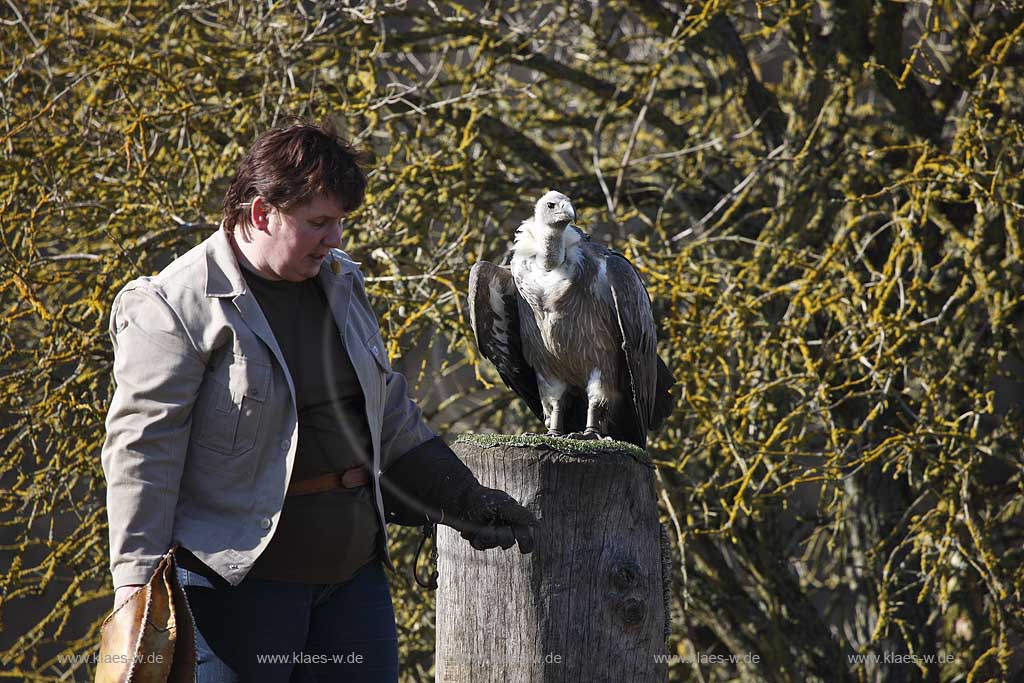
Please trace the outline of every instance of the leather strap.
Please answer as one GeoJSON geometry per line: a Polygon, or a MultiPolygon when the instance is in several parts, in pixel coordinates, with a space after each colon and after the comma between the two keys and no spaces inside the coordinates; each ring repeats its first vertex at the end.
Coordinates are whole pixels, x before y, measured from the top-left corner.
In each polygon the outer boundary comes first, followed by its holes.
{"type": "Polygon", "coordinates": [[[329,473],[314,478],[290,481],[286,496],[306,495],[341,488],[350,489],[365,485],[370,482],[370,473],[364,466],[357,466],[341,472],[329,473]]]}

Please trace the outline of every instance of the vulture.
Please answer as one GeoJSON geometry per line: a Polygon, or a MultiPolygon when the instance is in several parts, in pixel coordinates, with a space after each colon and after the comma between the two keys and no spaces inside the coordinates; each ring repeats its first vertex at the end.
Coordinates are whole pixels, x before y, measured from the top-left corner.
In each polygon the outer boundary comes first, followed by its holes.
{"type": "Polygon", "coordinates": [[[549,191],[536,203],[533,218],[523,222],[515,233],[510,269],[481,260],[472,267],[469,283],[470,318],[479,351],[495,365],[504,382],[525,401],[531,410],[547,426],[547,435],[581,439],[612,438],[646,448],[647,433],[658,428],[672,411],[674,378],[657,354],[655,325],[650,298],[636,269],[621,253],[595,243],[573,223],[577,215],[569,198],[558,191],[549,191]]]}

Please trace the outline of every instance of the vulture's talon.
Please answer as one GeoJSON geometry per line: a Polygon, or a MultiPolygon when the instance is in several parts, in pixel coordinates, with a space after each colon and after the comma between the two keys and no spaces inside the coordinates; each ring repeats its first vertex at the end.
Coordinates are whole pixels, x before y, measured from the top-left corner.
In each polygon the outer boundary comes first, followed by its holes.
{"type": "Polygon", "coordinates": [[[568,438],[578,440],[596,440],[601,438],[600,434],[595,431],[588,431],[581,432],[573,432],[565,436],[568,438]]]}

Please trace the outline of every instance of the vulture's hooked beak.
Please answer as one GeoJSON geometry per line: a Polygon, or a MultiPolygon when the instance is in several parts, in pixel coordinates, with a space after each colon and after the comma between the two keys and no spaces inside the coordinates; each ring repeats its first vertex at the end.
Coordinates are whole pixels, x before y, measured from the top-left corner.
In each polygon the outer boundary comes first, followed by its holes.
{"type": "Polygon", "coordinates": [[[570,222],[575,222],[576,216],[574,208],[569,200],[565,200],[560,202],[556,216],[560,219],[570,222]]]}

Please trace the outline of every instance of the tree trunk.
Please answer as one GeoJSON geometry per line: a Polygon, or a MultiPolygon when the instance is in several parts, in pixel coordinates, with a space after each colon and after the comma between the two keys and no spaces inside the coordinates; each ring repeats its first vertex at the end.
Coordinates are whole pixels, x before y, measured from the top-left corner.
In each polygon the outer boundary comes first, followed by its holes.
{"type": "Polygon", "coordinates": [[[452,446],[485,486],[504,489],[541,519],[534,553],[523,556],[517,549],[476,551],[450,527],[438,527],[439,581],[436,604],[436,680],[440,683],[630,681],[640,683],[667,680],[667,666],[654,659],[665,652],[666,618],[662,553],[653,469],[624,452],[592,442],[578,453],[559,452],[547,446],[482,445],[461,440],[452,446]]]}

